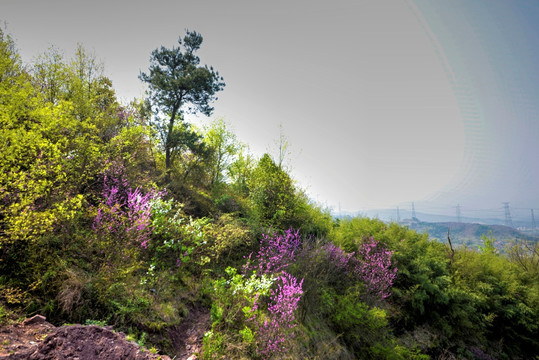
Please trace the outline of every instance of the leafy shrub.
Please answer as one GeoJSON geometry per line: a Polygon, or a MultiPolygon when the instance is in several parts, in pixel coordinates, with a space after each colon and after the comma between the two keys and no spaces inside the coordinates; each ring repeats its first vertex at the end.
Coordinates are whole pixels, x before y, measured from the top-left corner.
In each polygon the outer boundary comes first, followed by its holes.
{"type": "Polygon", "coordinates": [[[270,295],[270,290],[275,280],[272,276],[265,274],[258,276],[254,273],[249,277],[237,273],[236,269],[229,267],[225,270],[229,279],[221,278],[213,281],[213,288],[211,314],[212,328],[210,333],[205,336],[203,352],[207,358],[216,354],[232,356],[236,354],[256,354],[256,347],[255,338],[258,324],[263,318],[263,313],[260,305],[264,303],[270,295]],[[251,339],[244,343],[244,338],[251,339]]]}
{"type": "Polygon", "coordinates": [[[245,226],[235,219],[229,214],[225,214],[211,224],[206,231],[206,236],[208,245],[204,254],[209,257],[214,261],[220,263],[228,263],[236,260],[242,260],[244,255],[252,246],[251,234],[245,226]]]}
{"type": "Polygon", "coordinates": [[[293,225],[295,215],[296,201],[295,187],[289,175],[274,162],[268,154],[264,154],[250,175],[248,182],[249,194],[249,198],[255,215],[263,225],[269,226],[273,226],[278,229],[285,229],[293,225]]]}

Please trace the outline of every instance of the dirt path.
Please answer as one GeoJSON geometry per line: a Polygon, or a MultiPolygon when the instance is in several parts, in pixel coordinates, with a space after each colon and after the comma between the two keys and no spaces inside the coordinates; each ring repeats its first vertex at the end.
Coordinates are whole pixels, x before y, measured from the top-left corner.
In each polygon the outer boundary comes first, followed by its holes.
{"type": "Polygon", "coordinates": [[[169,330],[169,336],[174,347],[176,355],[175,359],[180,360],[192,360],[197,359],[196,355],[202,347],[204,333],[210,329],[211,325],[209,309],[205,308],[200,305],[197,305],[191,309],[187,317],[183,320],[181,324],[169,330]]]}

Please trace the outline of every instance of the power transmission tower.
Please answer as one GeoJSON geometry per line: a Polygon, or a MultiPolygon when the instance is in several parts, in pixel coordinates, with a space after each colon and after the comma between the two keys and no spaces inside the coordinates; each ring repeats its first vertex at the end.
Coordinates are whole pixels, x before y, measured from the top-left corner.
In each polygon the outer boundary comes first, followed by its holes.
{"type": "Polygon", "coordinates": [[[456,211],[457,221],[459,223],[461,223],[461,210],[460,205],[459,203],[456,207],[456,211]]]}
{"type": "Polygon", "coordinates": [[[503,205],[504,203],[505,221],[505,225],[511,227],[513,227],[513,224],[510,212],[509,206],[509,202],[504,202],[503,205]]]}
{"type": "Polygon", "coordinates": [[[536,230],[537,228],[536,222],[534,216],[534,211],[535,210],[531,209],[531,213],[532,227],[533,230],[536,230]]]}

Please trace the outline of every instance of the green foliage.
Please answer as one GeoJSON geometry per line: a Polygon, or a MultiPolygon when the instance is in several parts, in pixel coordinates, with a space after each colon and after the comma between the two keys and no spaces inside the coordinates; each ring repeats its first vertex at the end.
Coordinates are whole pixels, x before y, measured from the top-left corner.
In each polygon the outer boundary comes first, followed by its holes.
{"type": "Polygon", "coordinates": [[[508,247],[507,253],[511,262],[515,264],[529,275],[533,277],[539,276],[539,242],[517,241],[513,241],[508,247]]]}
{"type": "Polygon", "coordinates": [[[399,360],[429,360],[430,356],[423,354],[416,348],[411,349],[407,347],[391,342],[389,344],[385,345],[378,343],[373,346],[369,349],[371,353],[371,358],[376,359],[399,360]]]}
{"type": "Polygon", "coordinates": [[[252,247],[252,240],[250,232],[240,222],[236,220],[230,215],[224,214],[215,222],[212,225],[207,231],[208,245],[206,256],[219,263],[243,259],[243,255],[252,247]]]}
{"type": "Polygon", "coordinates": [[[255,212],[255,216],[263,223],[274,226],[281,229],[285,229],[293,225],[295,207],[296,203],[295,188],[289,175],[275,164],[268,154],[265,154],[259,161],[257,165],[254,169],[248,184],[250,191],[249,197],[255,212]]]}
{"type": "Polygon", "coordinates": [[[331,215],[329,209],[324,209],[308,198],[306,194],[297,190],[294,213],[294,221],[292,222],[292,226],[299,229],[303,234],[317,238],[324,238],[328,236],[332,230],[334,223],[331,215]]]}
{"type": "Polygon", "coordinates": [[[364,303],[357,300],[359,297],[359,291],[351,289],[348,293],[342,296],[332,296],[326,292],[324,298],[324,304],[328,307],[327,311],[331,314],[330,317],[340,331],[347,336],[357,337],[358,336],[365,337],[370,336],[374,339],[380,337],[369,332],[375,332],[386,327],[387,323],[386,314],[384,310],[375,307],[370,308],[364,303]],[[362,328],[362,331],[353,331],[354,327],[362,328]]]}
{"type": "Polygon", "coordinates": [[[56,105],[68,92],[67,84],[70,83],[68,79],[69,75],[68,67],[65,63],[64,58],[59,49],[52,46],[43,54],[38,56],[34,62],[33,71],[33,83],[41,92],[45,101],[56,105]]]}
{"type": "Polygon", "coordinates": [[[501,355],[512,357],[526,353],[531,355],[539,350],[539,341],[531,339],[537,339],[539,319],[538,314],[533,309],[533,299],[536,295],[531,293],[534,289],[523,285],[520,281],[520,271],[504,257],[490,252],[479,254],[469,250],[462,250],[457,253],[454,266],[454,286],[468,297],[468,303],[473,307],[461,316],[471,317],[473,324],[473,330],[477,333],[482,334],[489,341],[499,339],[503,341],[503,347],[495,344],[489,344],[501,355]]]}
{"type": "Polygon", "coordinates": [[[201,250],[198,250],[208,242],[205,239],[205,229],[209,226],[210,220],[206,218],[194,219],[185,215],[181,210],[181,204],[177,209],[173,209],[173,200],[167,201],[157,200],[155,206],[155,208],[152,214],[152,221],[154,240],[150,250],[154,254],[151,266],[162,268],[180,267],[182,263],[192,263],[194,255],[199,255],[194,261],[203,262],[206,261],[201,258],[201,250]]]}
{"type": "Polygon", "coordinates": [[[205,335],[203,353],[205,358],[211,358],[224,356],[231,357],[250,354],[252,356],[256,353],[257,343],[256,338],[257,323],[263,322],[265,318],[264,312],[253,305],[270,296],[270,289],[274,282],[274,278],[265,274],[259,277],[254,272],[250,277],[237,273],[236,268],[228,267],[226,270],[227,278],[221,278],[214,281],[213,286],[211,315],[212,327],[211,331],[205,335]]]}
{"type": "Polygon", "coordinates": [[[54,224],[59,220],[72,218],[81,206],[82,196],[73,196],[55,191],[59,187],[66,186],[67,174],[65,168],[65,143],[58,142],[58,130],[67,120],[62,109],[39,108],[39,96],[32,86],[27,75],[23,71],[9,38],[4,39],[1,32],[0,77],[2,81],[0,92],[2,106],[0,112],[0,145],[3,150],[0,156],[0,196],[2,200],[0,207],[0,215],[4,220],[1,225],[3,235],[0,239],[0,246],[19,240],[31,240],[53,229],[54,224]]]}
{"type": "Polygon", "coordinates": [[[0,304],[0,326],[6,325],[9,321],[11,313],[1,302],[0,304]]]}
{"type": "Polygon", "coordinates": [[[417,348],[405,346],[395,339],[391,333],[386,310],[376,307],[371,307],[357,299],[360,299],[361,290],[351,287],[345,294],[341,295],[326,291],[323,295],[323,300],[326,314],[332,323],[335,331],[341,335],[344,341],[355,353],[357,358],[384,359],[429,359],[429,356],[420,353],[417,348]]]}
{"type": "Polygon", "coordinates": [[[254,332],[248,327],[246,325],[243,329],[238,332],[242,335],[243,342],[247,343],[247,345],[251,345],[254,342],[255,338],[254,332]]]}
{"type": "Polygon", "coordinates": [[[494,245],[495,243],[495,238],[491,235],[493,234],[489,234],[489,236],[482,234],[481,237],[482,243],[483,241],[483,246],[478,247],[481,252],[493,254],[497,252],[497,250],[494,245]]]}
{"type": "Polygon", "coordinates": [[[357,359],[352,350],[343,343],[341,334],[337,334],[330,326],[326,317],[321,314],[317,315],[309,314],[303,320],[297,336],[297,340],[299,348],[298,352],[302,357],[310,359],[357,359]]]}
{"type": "Polygon", "coordinates": [[[96,320],[88,319],[83,323],[86,325],[92,325],[104,327],[108,325],[107,324],[106,321],[100,320],[96,320]]]}
{"type": "Polygon", "coordinates": [[[251,247],[251,239],[247,230],[241,223],[233,219],[230,215],[224,214],[216,220],[208,218],[195,218],[187,216],[182,210],[180,205],[175,208],[173,200],[165,201],[160,200],[156,202],[152,215],[153,242],[149,251],[153,254],[151,264],[154,268],[161,269],[177,268],[181,270],[185,266],[193,272],[199,272],[203,269],[218,265],[224,261],[231,262],[235,259],[242,259],[242,254],[251,247]]]}
{"type": "Polygon", "coordinates": [[[205,142],[211,153],[211,155],[206,163],[210,168],[210,188],[213,189],[217,188],[228,180],[226,176],[229,171],[229,168],[231,164],[235,159],[242,145],[237,140],[235,134],[228,130],[227,125],[223,119],[216,119],[204,128],[204,133],[203,137],[205,142]]]}
{"type": "Polygon", "coordinates": [[[224,347],[225,343],[224,334],[214,334],[213,331],[209,331],[204,334],[203,340],[203,344],[202,359],[210,359],[225,358],[225,349],[224,347]]]}
{"type": "Polygon", "coordinates": [[[237,158],[230,165],[228,169],[228,177],[231,182],[230,187],[233,192],[237,195],[244,197],[248,197],[249,193],[249,179],[251,178],[255,165],[255,161],[253,157],[247,152],[247,148],[244,146],[239,149],[239,152],[237,158]]]}

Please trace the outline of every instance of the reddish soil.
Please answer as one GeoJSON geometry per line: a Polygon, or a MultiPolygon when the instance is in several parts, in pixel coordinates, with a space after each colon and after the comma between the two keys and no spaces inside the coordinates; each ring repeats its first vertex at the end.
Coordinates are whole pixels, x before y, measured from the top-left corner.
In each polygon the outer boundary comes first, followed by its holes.
{"type": "Polygon", "coordinates": [[[127,341],[125,334],[113,331],[111,327],[87,326],[76,325],[56,327],[46,321],[43,316],[37,315],[32,318],[27,319],[21,323],[0,328],[0,359],[57,360],[89,360],[93,359],[116,360],[132,359],[139,360],[171,360],[169,356],[152,354],[148,350],[141,348],[135,343],[127,341]]]}

